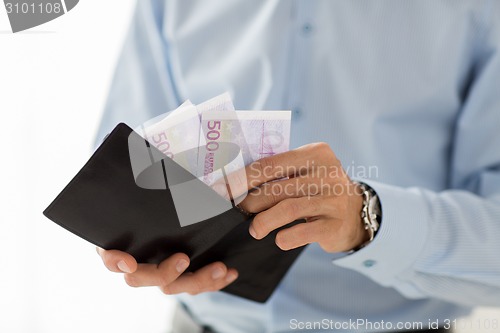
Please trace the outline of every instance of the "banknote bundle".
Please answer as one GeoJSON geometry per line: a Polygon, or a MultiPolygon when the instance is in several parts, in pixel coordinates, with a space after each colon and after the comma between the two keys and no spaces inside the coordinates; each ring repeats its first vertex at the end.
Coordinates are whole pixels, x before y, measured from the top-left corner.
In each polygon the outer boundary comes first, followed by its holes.
{"type": "Polygon", "coordinates": [[[135,130],[152,145],[203,182],[210,186],[230,172],[241,169],[253,161],[269,156],[287,151],[289,147],[291,115],[291,111],[239,111],[235,110],[229,94],[225,93],[198,105],[193,104],[189,100],[185,102],[175,110],[150,120],[135,130]]]}

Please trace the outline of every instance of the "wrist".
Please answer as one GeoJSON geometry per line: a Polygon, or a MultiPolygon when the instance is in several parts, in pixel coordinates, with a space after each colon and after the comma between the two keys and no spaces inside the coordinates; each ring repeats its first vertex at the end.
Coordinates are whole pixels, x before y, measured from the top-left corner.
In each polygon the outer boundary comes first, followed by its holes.
{"type": "Polygon", "coordinates": [[[351,206],[351,223],[354,227],[353,237],[351,243],[350,249],[356,248],[360,246],[369,240],[369,235],[364,227],[363,221],[361,217],[361,213],[363,209],[363,191],[361,187],[358,183],[354,182],[352,184],[351,206]]]}
{"type": "Polygon", "coordinates": [[[364,183],[354,182],[355,186],[355,194],[358,204],[356,205],[358,214],[358,218],[356,222],[358,226],[358,236],[355,243],[355,246],[352,247],[352,251],[356,251],[368,245],[374,238],[380,226],[381,213],[381,209],[377,194],[373,189],[364,183]],[[359,205],[359,201],[361,201],[361,205],[359,205]]]}

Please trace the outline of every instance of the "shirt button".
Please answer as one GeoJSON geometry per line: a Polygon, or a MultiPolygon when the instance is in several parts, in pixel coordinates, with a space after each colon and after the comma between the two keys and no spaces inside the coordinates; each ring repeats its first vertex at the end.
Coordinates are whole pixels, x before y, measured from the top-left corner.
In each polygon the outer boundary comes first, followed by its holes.
{"type": "Polygon", "coordinates": [[[302,109],[300,107],[296,107],[292,109],[292,118],[295,119],[296,119],[300,118],[302,113],[302,109]]]}
{"type": "Polygon", "coordinates": [[[369,268],[375,265],[376,263],[376,261],[374,260],[366,260],[363,262],[363,266],[367,267],[368,268],[369,268]]]}
{"type": "Polygon", "coordinates": [[[313,29],[313,26],[309,23],[307,22],[303,24],[302,29],[303,34],[307,35],[311,33],[313,29]]]}

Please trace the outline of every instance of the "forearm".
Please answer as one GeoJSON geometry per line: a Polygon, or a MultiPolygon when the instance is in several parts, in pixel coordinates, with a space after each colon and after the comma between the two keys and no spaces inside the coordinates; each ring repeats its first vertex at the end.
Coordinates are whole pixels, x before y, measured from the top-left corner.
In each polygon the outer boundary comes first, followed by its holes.
{"type": "Polygon", "coordinates": [[[437,297],[448,301],[472,305],[500,305],[500,262],[497,255],[500,250],[499,237],[500,199],[481,197],[470,192],[454,190],[437,193],[417,188],[406,189],[374,182],[368,182],[377,192],[381,201],[383,212],[382,226],[375,239],[369,246],[353,254],[335,261],[334,264],[355,270],[366,275],[382,285],[393,287],[409,298],[437,297]]]}

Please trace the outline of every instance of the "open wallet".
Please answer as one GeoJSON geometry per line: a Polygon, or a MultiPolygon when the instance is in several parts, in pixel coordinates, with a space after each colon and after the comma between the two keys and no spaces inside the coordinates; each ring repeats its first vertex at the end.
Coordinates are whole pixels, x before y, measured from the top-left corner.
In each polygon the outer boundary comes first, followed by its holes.
{"type": "MultiPolygon", "coordinates": [[[[275,236],[279,229],[272,232],[262,240],[256,240],[249,234],[248,229],[252,218],[234,206],[219,214],[197,223],[181,226],[168,181],[170,172],[177,173],[177,178],[197,182],[200,189],[207,191],[206,196],[215,201],[224,199],[204,183],[193,176],[166,156],[144,170],[162,170],[166,187],[162,189],[149,189],[139,186],[133,172],[129,148],[131,142],[137,145],[143,145],[157,155],[162,154],[124,123],[116,126],[83,167],[64,189],[43,212],[46,217],[78,236],[104,249],[116,249],[129,253],[140,263],[159,263],[174,253],[181,252],[186,253],[192,262],[186,271],[194,271],[215,261],[222,261],[230,268],[236,268],[239,273],[238,279],[222,290],[228,293],[258,302],[266,302],[301,252],[304,247],[288,251],[280,250],[275,243],[275,236]]],[[[195,211],[200,208],[193,205],[192,210],[195,211]]],[[[295,220],[292,225],[300,222],[295,220]]]]}

